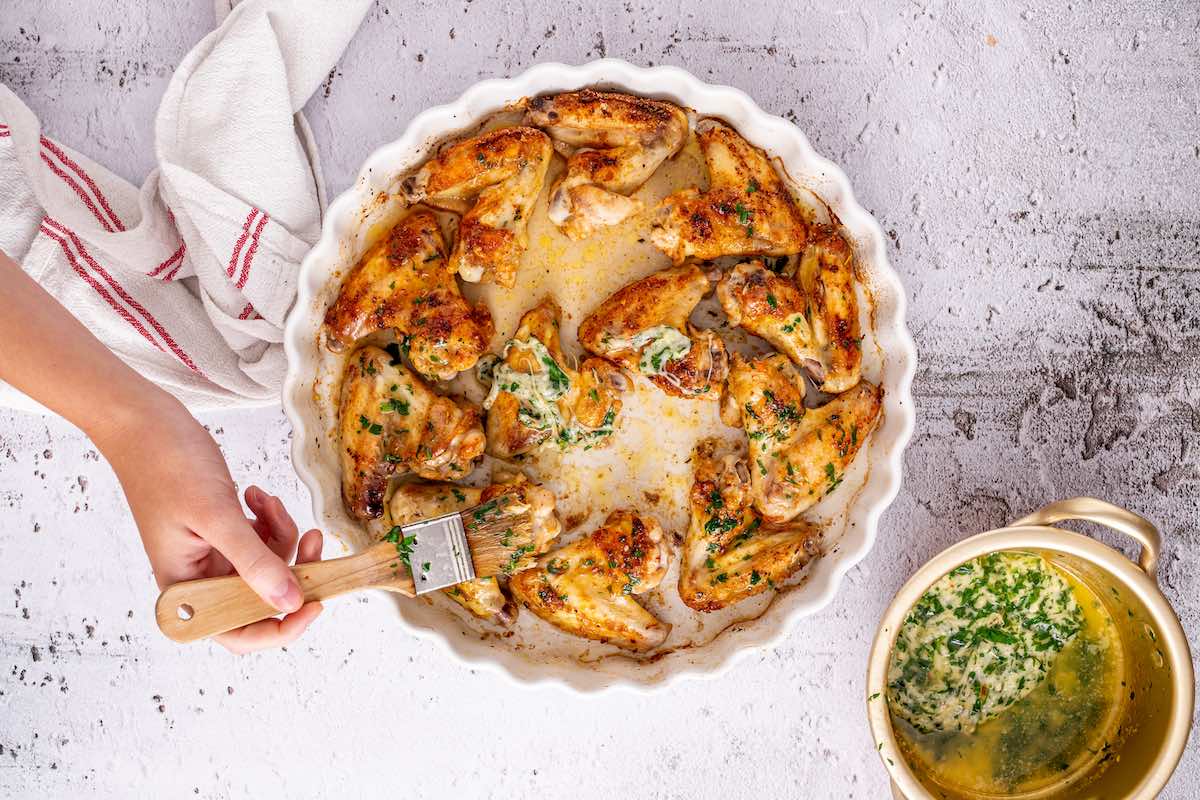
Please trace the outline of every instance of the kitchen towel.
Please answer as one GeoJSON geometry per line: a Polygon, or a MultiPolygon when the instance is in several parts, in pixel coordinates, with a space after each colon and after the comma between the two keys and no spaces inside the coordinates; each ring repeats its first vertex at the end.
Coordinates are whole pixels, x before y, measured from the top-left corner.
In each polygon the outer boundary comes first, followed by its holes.
{"type": "MultiPolygon", "coordinates": [[[[196,45],[176,70],[163,96],[154,126],[157,167],[139,189],[66,146],[42,135],[37,117],[9,90],[0,84],[0,246],[124,361],[196,410],[277,403],[285,367],[281,328],[294,299],[300,261],[319,235],[324,196],[315,147],[300,109],[326,76],[357,29],[370,4],[369,0],[216,0],[219,27],[196,45]]],[[[10,387],[0,384],[0,403],[27,408],[31,403],[10,387]]]]}

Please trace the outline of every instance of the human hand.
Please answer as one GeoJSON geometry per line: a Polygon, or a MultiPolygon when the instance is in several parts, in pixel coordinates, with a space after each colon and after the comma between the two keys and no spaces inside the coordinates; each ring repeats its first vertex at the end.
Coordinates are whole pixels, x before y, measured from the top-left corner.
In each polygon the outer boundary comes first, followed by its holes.
{"type": "Polygon", "coordinates": [[[106,456],[121,482],[160,587],[191,579],[229,575],[236,571],[262,598],[288,616],[265,620],[215,638],[235,653],[286,644],[298,637],[321,611],[320,603],[303,604],[299,585],[286,563],[297,553],[300,562],[319,560],[322,535],[313,529],[298,541],[297,527],[278,500],[251,486],[244,496],[255,519],[245,518],[223,456],[213,439],[177,400],[126,366],[17,264],[0,251],[0,295],[4,304],[0,319],[0,379],[78,425],[106,456]]]}
{"type": "Polygon", "coordinates": [[[213,639],[236,654],[286,645],[299,637],[323,609],[319,602],[302,604],[302,592],[288,565],[294,555],[298,564],[321,559],[322,534],[312,529],[299,538],[297,526],[279,500],[255,486],[247,487],[244,497],[253,518],[245,518],[223,456],[209,433],[176,401],[164,394],[142,413],[121,415],[138,419],[136,429],[111,431],[95,439],[119,477],[160,589],[185,580],[238,574],[266,601],[286,614],[282,619],[267,619],[217,636],[213,639]]]}

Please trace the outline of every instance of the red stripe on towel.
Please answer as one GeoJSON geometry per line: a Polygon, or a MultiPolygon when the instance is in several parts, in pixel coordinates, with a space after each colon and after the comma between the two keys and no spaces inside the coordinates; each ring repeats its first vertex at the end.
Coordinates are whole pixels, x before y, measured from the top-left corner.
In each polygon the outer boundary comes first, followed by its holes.
{"type": "Polygon", "coordinates": [[[250,227],[254,219],[259,212],[258,208],[252,208],[244,223],[241,235],[236,241],[234,249],[226,271],[227,277],[232,278],[242,250],[249,236],[250,227]]]}
{"type": "Polygon", "coordinates": [[[109,221],[105,218],[92,200],[75,180],[68,175],[42,151],[41,156],[44,163],[70,187],[93,214],[105,229],[110,232],[115,232],[109,221]]]}
{"type": "Polygon", "coordinates": [[[180,247],[166,260],[159,265],[153,270],[146,274],[150,277],[155,277],[165,270],[169,269],[173,265],[182,258],[186,251],[186,243],[181,242],[180,247]]]}
{"type": "Polygon", "coordinates": [[[103,193],[94,181],[85,171],[50,140],[42,135],[41,140],[42,146],[59,158],[62,162],[82,179],[92,191],[118,231],[125,231],[125,226],[112,209],[103,193]]]}
{"type": "Polygon", "coordinates": [[[258,248],[260,235],[266,223],[269,219],[269,215],[264,211],[257,225],[253,235],[250,247],[247,251],[243,264],[241,273],[236,285],[237,289],[242,289],[246,283],[254,256],[258,248]]]}
{"type": "Polygon", "coordinates": [[[105,288],[81,267],[69,247],[66,239],[48,226],[44,222],[39,230],[43,233],[60,244],[67,259],[74,271],[98,293],[114,310],[120,316],[161,352],[164,348],[149,332],[124,306],[120,305],[105,288]]]}
{"type": "Polygon", "coordinates": [[[152,327],[181,362],[198,374],[204,376],[194,362],[156,318],[130,295],[91,255],[84,246],[81,240],[70,230],[57,221],[47,216],[43,223],[53,225],[67,235],[87,264],[100,275],[126,304],[140,314],[152,327]]]}

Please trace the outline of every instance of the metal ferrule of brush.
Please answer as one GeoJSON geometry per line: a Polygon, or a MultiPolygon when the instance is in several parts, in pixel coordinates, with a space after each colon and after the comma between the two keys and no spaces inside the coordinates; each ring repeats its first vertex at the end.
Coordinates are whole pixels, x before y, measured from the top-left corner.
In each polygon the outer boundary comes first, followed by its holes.
{"type": "Polygon", "coordinates": [[[404,526],[402,530],[405,537],[413,536],[410,564],[416,594],[420,595],[474,579],[476,575],[466,534],[460,514],[456,512],[404,526]]]}

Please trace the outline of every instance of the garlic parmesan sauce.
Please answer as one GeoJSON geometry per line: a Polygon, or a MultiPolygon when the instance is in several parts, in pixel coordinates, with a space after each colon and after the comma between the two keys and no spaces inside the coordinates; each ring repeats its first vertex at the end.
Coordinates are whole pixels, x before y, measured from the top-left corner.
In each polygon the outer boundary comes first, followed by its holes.
{"type": "Polygon", "coordinates": [[[937,581],[913,607],[898,632],[888,672],[887,701],[903,753],[913,767],[947,789],[972,795],[1019,796],[1096,777],[1115,749],[1126,696],[1123,653],[1119,634],[1104,602],[1081,581],[1038,554],[1006,550],[967,561],[937,581]]]}

